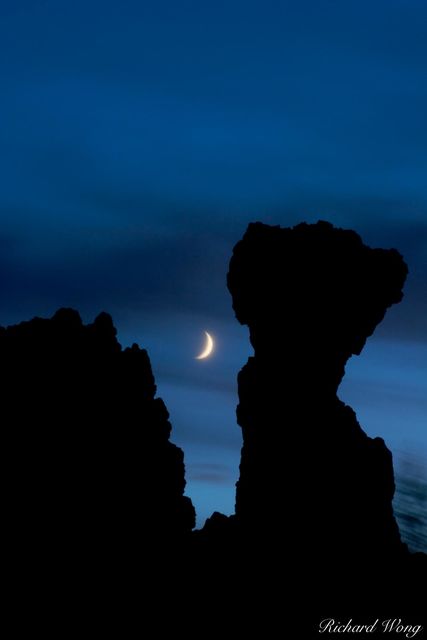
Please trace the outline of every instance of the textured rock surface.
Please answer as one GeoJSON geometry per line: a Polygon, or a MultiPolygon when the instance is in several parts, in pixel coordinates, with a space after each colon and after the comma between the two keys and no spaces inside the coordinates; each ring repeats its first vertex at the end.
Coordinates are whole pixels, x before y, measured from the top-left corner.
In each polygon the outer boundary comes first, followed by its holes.
{"type": "Polygon", "coordinates": [[[14,545],[18,544],[20,557],[26,550],[29,561],[39,561],[45,566],[84,563],[86,574],[92,562],[108,565],[125,559],[135,561],[146,541],[163,536],[174,540],[194,527],[194,510],[190,500],[183,496],[185,483],[183,452],[169,441],[171,427],[163,400],[155,398],[156,388],[147,352],[136,345],[123,351],[117,340],[111,317],[103,312],[92,324],[84,325],[76,311],[61,308],[51,319],[36,319],[0,330],[2,434],[6,488],[6,508],[8,528],[14,545]]]}
{"type": "Polygon", "coordinates": [[[394,487],[392,458],[382,439],[368,437],[360,427],[353,411],[337,398],[337,391],[349,356],[359,353],[389,307],[401,300],[407,267],[396,250],[370,249],[355,232],[338,229],[323,221],[313,225],[301,224],[293,228],[272,227],[258,223],[249,225],[244,237],[235,247],[228,275],[228,285],[237,319],[248,326],[254,353],[238,376],[239,400],[237,415],[243,434],[243,445],[236,499],[236,520],[244,534],[261,540],[267,535],[270,542],[276,536],[289,551],[300,550],[319,559],[325,553],[343,557],[373,556],[377,559],[404,551],[392,510],[394,487]]]}

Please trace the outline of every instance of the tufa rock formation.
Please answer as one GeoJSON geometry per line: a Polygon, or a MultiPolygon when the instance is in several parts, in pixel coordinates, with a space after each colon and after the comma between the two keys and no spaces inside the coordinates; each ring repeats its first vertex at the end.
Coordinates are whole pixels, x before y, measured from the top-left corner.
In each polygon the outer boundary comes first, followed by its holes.
{"type": "Polygon", "coordinates": [[[293,228],[272,227],[260,223],[250,224],[242,240],[235,246],[228,275],[228,284],[237,320],[248,327],[254,353],[238,376],[239,403],[236,416],[244,436],[236,498],[236,519],[242,539],[253,540],[256,548],[280,546],[285,554],[299,552],[315,561],[338,559],[354,562],[361,558],[389,559],[405,553],[391,507],[394,490],[392,457],[382,438],[369,438],[358,424],[354,411],[337,397],[337,390],[344,374],[346,361],[354,354],[358,355],[389,307],[401,300],[407,267],[397,250],[372,249],[364,245],[357,233],[336,228],[324,221],[313,225],[301,224],[293,228]]]}
{"type": "Polygon", "coordinates": [[[166,407],[160,398],[155,398],[156,388],[147,352],[135,345],[123,351],[116,338],[116,331],[108,314],[102,312],[92,324],[84,325],[76,311],[61,308],[51,319],[36,319],[0,330],[2,433],[6,486],[6,519],[12,547],[20,561],[25,557],[27,562],[40,562],[45,570],[54,566],[83,567],[86,576],[92,565],[107,567],[136,560],[149,542],[163,537],[173,542],[192,530],[195,523],[194,509],[189,498],[183,496],[185,486],[183,452],[169,441],[171,428],[166,407]]]}

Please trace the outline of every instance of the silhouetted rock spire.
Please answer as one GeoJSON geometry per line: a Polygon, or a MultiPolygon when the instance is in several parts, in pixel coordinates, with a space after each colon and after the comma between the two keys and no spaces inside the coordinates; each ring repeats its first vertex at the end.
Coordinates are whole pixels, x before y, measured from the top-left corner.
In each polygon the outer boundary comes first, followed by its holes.
{"type": "Polygon", "coordinates": [[[135,345],[122,351],[111,317],[102,312],[92,324],[84,325],[76,311],[62,308],[50,319],[35,318],[31,321],[0,329],[1,397],[3,452],[6,458],[5,468],[8,527],[12,527],[13,543],[21,546],[20,556],[28,551],[32,560],[39,559],[47,568],[54,563],[85,563],[86,570],[94,561],[111,568],[112,563],[131,558],[133,563],[145,548],[144,541],[165,537],[172,541],[191,530],[195,523],[194,509],[189,498],[183,496],[185,486],[183,452],[169,441],[171,427],[167,410],[162,400],[155,397],[156,388],[147,352],[135,345]]]}
{"type": "Polygon", "coordinates": [[[353,411],[337,398],[336,392],[349,357],[360,352],[389,307],[401,300],[407,268],[397,250],[370,249],[355,232],[335,228],[327,222],[313,224],[301,224],[293,228],[272,227],[259,223],[250,224],[242,240],[236,244],[230,264],[228,283],[237,319],[248,326],[254,353],[238,375],[239,401],[237,415],[243,434],[243,445],[236,499],[236,520],[245,536],[277,538],[288,551],[302,550],[319,558],[325,553],[352,557],[374,555],[378,558],[403,551],[392,509],[394,486],[392,457],[381,438],[370,439],[360,427],[353,411]]]}

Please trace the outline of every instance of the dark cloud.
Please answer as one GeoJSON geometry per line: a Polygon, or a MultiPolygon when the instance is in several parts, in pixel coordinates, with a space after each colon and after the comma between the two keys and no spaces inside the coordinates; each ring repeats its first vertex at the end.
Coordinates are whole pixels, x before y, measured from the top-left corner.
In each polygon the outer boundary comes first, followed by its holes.
{"type": "Polygon", "coordinates": [[[191,464],[186,466],[187,478],[192,482],[205,482],[209,484],[229,485],[235,483],[236,469],[231,469],[226,465],[211,463],[204,463],[202,464],[191,464]]]}
{"type": "MultiPolygon", "coordinates": [[[[220,319],[233,319],[230,299],[225,283],[228,264],[234,245],[241,236],[248,222],[256,218],[286,225],[306,220],[328,219],[339,226],[355,228],[367,243],[375,246],[399,248],[408,264],[410,273],[405,289],[405,299],[398,309],[393,309],[380,331],[423,340],[427,340],[427,222],[422,217],[422,204],[412,205],[391,199],[333,198],[312,195],[299,205],[291,200],[286,211],[277,210],[264,215],[236,214],[230,222],[222,213],[191,209],[179,215],[170,203],[136,198],[97,198],[96,204],[116,213],[113,222],[90,220],[84,225],[77,222],[74,229],[64,229],[47,233],[14,228],[0,239],[3,246],[0,265],[3,274],[0,295],[4,303],[7,299],[10,313],[14,307],[33,309],[33,313],[42,313],[62,305],[80,307],[84,313],[96,313],[99,309],[139,311],[150,311],[153,315],[182,313],[201,314],[220,319]],[[150,209],[153,205],[158,218],[150,209]]],[[[36,227],[37,213],[31,224],[36,227]]]]}
{"type": "MultiPolygon", "coordinates": [[[[362,400],[363,404],[376,407],[388,406],[389,408],[396,407],[400,408],[404,406],[410,407],[412,412],[421,415],[427,414],[427,399],[425,396],[425,391],[422,386],[418,389],[411,387],[406,389],[402,384],[396,383],[389,383],[370,381],[359,381],[351,380],[351,395],[360,402],[362,400]]],[[[419,373],[425,375],[425,371],[419,373]]]]}

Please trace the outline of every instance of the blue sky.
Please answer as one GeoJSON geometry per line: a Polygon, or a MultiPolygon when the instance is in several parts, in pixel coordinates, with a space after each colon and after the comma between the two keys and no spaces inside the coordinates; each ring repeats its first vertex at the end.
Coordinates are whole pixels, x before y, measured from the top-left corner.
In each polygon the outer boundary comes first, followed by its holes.
{"type": "Polygon", "coordinates": [[[0,68],[3,82],[0,110],[0,325],[54,312],[58,306],[75,306],[88,321],[104,308],[113,315],[123,345],[136,341],[149,350],[159,390],[171,413],[174,440],[186,450],[188,491],[197,506],[200,522],[215,509],[232,512],[241,439],[235,422],[236,374],[251,352],[246,329],[235,322],[224,280],[232,248],[252,220],[285,225],[322,219],[357,230],[370,246],[398,247],[410,267],[404,301],[390,312],[360,357],[350,361],[340,395],[356,409],[363,427],[371,435],[382,435],[395,453],[408,448],[427,451],[427,76],[427,6],[423,0],[256,2],[122,2],[33,0],[0,6],[0,68]],[[205,328],[218,339],[215,357],[202,363],[193,360],[201,345],[205,328]]]}

